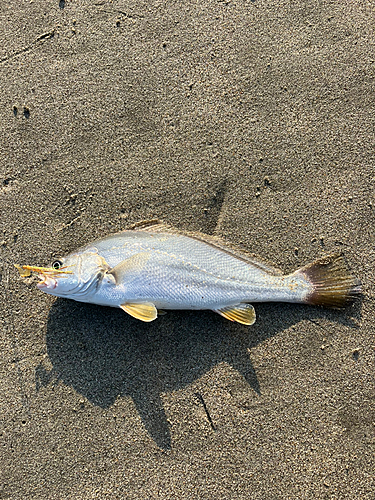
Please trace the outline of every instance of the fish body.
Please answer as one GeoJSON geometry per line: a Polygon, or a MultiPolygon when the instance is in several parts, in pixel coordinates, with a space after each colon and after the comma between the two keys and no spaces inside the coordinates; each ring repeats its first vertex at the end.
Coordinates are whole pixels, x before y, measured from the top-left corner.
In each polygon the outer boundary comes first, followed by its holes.
{"type": "Polygon", "coordinates": [[[255,312],[251,303],[272,301],[321,304],[341,308],[359,292],[359,284],[347,271],[342,257],[334,256],[325,261],[322,260],[288,275],[283,275],[213,237],[202,235],[183,234],[164,226],[159,225],[140,230],[128,230],[104,238],[82,248],[57,261],[53,267],[54,271],[38,272],[42,280],[37,286],[46,293],[79,301],[121,308],[133,316],[144,321],[151,321],[157,317],[157,311],[167,309],[212,310],[231,320],[251,325],[255,320],[255,312]]]}

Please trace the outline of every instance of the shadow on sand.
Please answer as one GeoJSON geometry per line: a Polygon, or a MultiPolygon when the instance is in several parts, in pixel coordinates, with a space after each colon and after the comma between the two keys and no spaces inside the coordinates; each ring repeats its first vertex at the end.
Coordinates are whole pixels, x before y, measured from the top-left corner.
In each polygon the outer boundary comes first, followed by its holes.
{"type": "Polygon", "coordinates": [[[102,408],[109,408],[119,396],[130,394],[146,428],[158,446],[164,449],[171,448],[170,429],[159,394],[179,389],[191,383],[220,362],[226,362],[241,373],[255,392],[260,393],[259,383],[248,353],[252,347],[303,319],[308,319],[315,322],[324,317],[354,327],[354,323],[345,314],[306,306],[279,304],[256,304],[258,320],[251,328],[232,323],[211,312],[171,312],[151,323],[146,324],[129,317],[120,310],[79,303],[58,298],[51,309],[47,329],[47,350],[53,369],[49,372],[41,365],[36,368],[36,383],[37,389],[52,381],[61,380],[88,399],[91,403],[102,408]]]}

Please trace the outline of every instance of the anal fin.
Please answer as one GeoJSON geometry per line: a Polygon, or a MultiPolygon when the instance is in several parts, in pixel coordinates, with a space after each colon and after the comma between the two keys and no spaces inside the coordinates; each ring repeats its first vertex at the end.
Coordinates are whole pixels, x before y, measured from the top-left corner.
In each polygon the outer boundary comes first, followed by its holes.
{"type": "Polygon", "coordinates": [[[256,315],[254,307],[250,304],[242,303],[231,306],[228,306],[214,311],[227,319],[231,321],[250,326],[254,324],[256,320],[256,315]]]}
{"type": "Polygon", "coordinates": [[[157,310],[154,304],[149,302],[142,303],[125,303],[120,306],[124,311],[133,317],[139,320],[146,322],[150,322],[156,319],[158,314],[157,315],[157,310]]]}

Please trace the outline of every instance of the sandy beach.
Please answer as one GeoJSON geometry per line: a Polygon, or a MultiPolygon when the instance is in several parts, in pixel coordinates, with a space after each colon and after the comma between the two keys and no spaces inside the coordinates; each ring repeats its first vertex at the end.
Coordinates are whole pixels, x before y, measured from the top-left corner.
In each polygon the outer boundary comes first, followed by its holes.
{"type": "Polygon", "coordinates": [[[1,312],[0,407],[0,498],[15,500],[116,499],[234,499],[243,500],[325,499],[372,500],[375,496],[374,230],[375,226],[375,6],[365,1],[177,0],[173,2],[121,0],[52,0],[47,2],[6,0],[0,3],[0,178],[0,290],[1,312]],[[53,298],[36,289],[34,280],[20,278],[13,264],[49,265],[54,258],[141,220],[158,218],[179,228],[216,235],[246,249],[287,273],[327,254],[342,252],[363,285],[363,299],[342,312],[294,304],[256,304],[257,321],[251,328],[235,324],[211,312],[171,312],[146,325],[120,310],[53,298]]]}

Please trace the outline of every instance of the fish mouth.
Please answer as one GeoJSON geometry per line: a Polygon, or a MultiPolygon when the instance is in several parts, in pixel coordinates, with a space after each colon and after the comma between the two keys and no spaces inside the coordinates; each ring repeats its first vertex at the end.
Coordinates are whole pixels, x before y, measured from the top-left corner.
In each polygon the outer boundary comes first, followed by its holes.
{"type": "Polygon", "coordinates": [[[37,284],[37,288],[42,289],[48,289],[52,290],[56,288],[57,284],[57,278],[64,277],[68,274],[73,274],[73,271],[66,271],[66,266],[60,269],[48,268],[34,266],[22,265],[24,266],[15,265],[19,272],[22,277],[30,277],[33,272],[37,272],[39,280],[40,280],[37,284]]]}
{"type": "Polygon", "coordinates": [[[40,280],[37,284],[37,288],[42,290],[46,288],[51,289],[55,289],[57,285],[57,280],[47,274],[42,273],[38,274],[38,276],[39,281],[40,280]]]}

